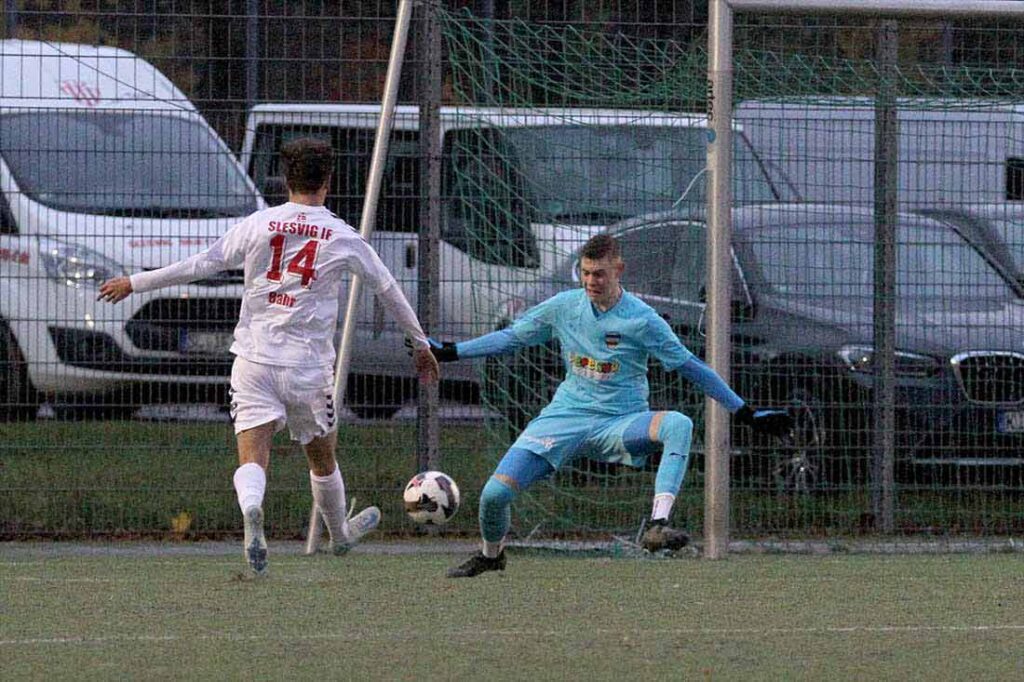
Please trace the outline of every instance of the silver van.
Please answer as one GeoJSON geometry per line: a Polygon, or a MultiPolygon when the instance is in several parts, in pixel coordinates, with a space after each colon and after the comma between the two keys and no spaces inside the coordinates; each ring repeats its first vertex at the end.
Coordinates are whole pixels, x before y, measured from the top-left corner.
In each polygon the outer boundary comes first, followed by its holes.
{"type": "Polygon", "coordinates": [[[96,302],[97,286],[108,277],[161,267],[204,248],[242,217],[264,206],[262,198],[228,147],[182,92],[151,64],[125,50],[66,43],[0,40],[0,396],[0,418],[33,417],[41,400],[101,402],[108,399],[128,409],[136,400],[160,397],[169,388],[226,387],[232,361],[228,349],[241,298],[242,274],[230,273],[189,285],[135,296],[116,306],[96,302]]]}

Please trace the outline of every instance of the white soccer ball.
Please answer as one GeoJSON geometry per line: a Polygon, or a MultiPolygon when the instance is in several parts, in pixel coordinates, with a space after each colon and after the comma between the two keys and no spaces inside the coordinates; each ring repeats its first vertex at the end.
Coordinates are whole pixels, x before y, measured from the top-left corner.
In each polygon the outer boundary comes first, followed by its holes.
{"type": "Polygon", "coordinates": [[[456,513],[460,504],[460,493],[458,487],[451,477],[439,471],[428,471],[416,475],[406,485],[403,496],[406,511],[415,523],[429,525],[445,525],[456,513]]]}

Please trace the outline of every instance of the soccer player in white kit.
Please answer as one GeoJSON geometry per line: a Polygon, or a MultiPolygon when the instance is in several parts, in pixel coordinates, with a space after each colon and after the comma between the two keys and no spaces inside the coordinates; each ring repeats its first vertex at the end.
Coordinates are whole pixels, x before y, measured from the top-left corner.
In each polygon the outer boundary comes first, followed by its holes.
{"type": "Polygon", "coordinates": [[[380,510],[372,506],[347,519],[344,483],[335,456],[337,434],[333,401],[335,352],[333,342],[344,275],[354,272],[370,287],[412,342],[414,365],[421,381],[437,381],[438,367],[419,322],[396,281],[370,245],[352,227],[324,207],[333,165],[333,150],[326,141],[299,138],[281,150],[289,196],[288,203],[254,213],[237,224],[203,252],[163,268],[112,279],[100,285],[99,299],[116,303],[134,292],[145,292],[202,279],[222,270],[244,267],[244,293],[231,351],[235,356],[231,378],[231,412],[238,445],[239,466],[232,478],[244,520],[244,550],[252,575],[261,576],[268,570],[262,508],[272,439],[287,423],[293,439],[302,444],[308,459],[313,497],[328,527],[334,554],[342,554],[380,523],[380,510]]]}

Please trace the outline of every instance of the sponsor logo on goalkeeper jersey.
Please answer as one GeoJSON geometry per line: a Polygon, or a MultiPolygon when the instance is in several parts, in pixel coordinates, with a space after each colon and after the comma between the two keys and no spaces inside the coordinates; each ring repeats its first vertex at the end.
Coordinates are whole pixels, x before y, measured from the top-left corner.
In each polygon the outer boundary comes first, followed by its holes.
{"type": "Polygon", "coordinates": [[[614,331],[610,331],[605,334],[605,340],[606,346],[610,349],[617,348],[621,341],[621,333],[614,331]]]}
{"type": "Polygon", "coordinates": [[[616,361],[603,361],[575,353],[570,353],[570,365],[574,374],[601,381],[609,379],[620,370],[620,364],[616,361]]]}

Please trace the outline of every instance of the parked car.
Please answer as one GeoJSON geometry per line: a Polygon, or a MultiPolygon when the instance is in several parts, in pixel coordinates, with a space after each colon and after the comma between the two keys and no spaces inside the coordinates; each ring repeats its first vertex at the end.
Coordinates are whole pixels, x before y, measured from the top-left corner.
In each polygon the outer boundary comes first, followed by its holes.
{"type": "Polygon", "coordinates": [[[262,198],[228,147],[180,90],[147,61],[120,49],[63,43],[0,40],[2,75],[0,82],[0,419],[35,417],[41,398],[57,401],[125,401],[124,389],[143,386],[131,399],[156,398],[173,386],[193,394],[200,386],[226,390],[231,362],[228,350],[241,299],[242,272],[228,272],[195,284],[132,297],[117,306],[96,302],[97,286],[108,277],[164,266],[210,244],[240,218],[263,206],[262,198]]]}
{"type": "Polygon", "coordinates": [[[975,203],[918,209],[917,213],[950,223],[984,249],[999,266],[1007,271],[1020,282],[1024,283],[1024,203],[1010,202],[999,202],[995,203],[975,203]]]}
{"type": "MultiPolygon", "coordinates": [[[[783,449],[786,461],[756,461],[758,450],[768,444],[750,442],[747,429],[737,429],[732,438],[738,453],[754,454],[752,466],[760,474],[769,473],[800,488],[863,480],[869,470],[872,410],[877,380],[873,363],[873,212],[867,208],[809,204],[778,204],[738,207],[733,212],[732,386],[757,405],[791,408],[797,416],[799,452],[783,449]]],[[[898,463],[903,468],[1024,466],[1024,308],[1020,283],[1006,277],[948,223],[904,212],[897,217],[896,416],[898,463]]],[[[655,307],[694,353],[703,356],[706,226],[703,212],[651,214],[619,223],[608,230],[619,238],[626,263],[624,287],[655,307]]],[[[544,347],[521,353],[511,362],[497,360],[488,364],[487,398],[519,429],[546,403],[564,372],[557,348],[544,347]]],[[[680,408],[698,415],[702,399],[682,381],[652,365],[652,409],[680,408]]],[[[567,286],[578,286],[575,258],[568,258],[557,273],[523,294],[509,306],[519,312],[567,286]]]]}

